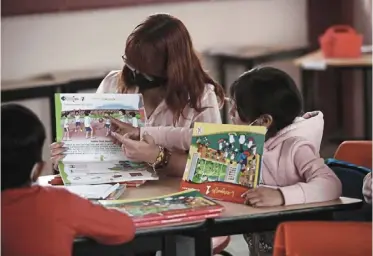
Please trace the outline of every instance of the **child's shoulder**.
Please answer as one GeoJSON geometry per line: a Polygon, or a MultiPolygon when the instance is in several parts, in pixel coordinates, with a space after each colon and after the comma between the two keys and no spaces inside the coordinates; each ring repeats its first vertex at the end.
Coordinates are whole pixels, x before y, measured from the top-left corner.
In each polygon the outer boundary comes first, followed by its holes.
{"type": "Polygon", "coordinates": [[[51,202],[55,202],[57,207],[57,205],[60,205],[64,207],[65,207],[75,202],[75,201],[80,199],[80,197],[71,193],[67,190],[61,187],[55,186],[37,186],[39,190],[39,193],[41,197],[45,198],[46,201],[51,202]]]}
{"type": "Polygon", "coordinates": [[[20,198],[29,198],[29,200],[38,201],[43,201],[49,204],[55,201],[58,206],[63,200],[63,204],[68,203],[69,199],[75,196],[63,188],[59,188],[50,186],[45,186],[35,185],[30,187],[26,188],[13,189],[2,191],[1,195],[2,199],[10,203],[14,200],[18,200],[20,198]],[[24,196],[27,195],[27,197],[24,196]]]}

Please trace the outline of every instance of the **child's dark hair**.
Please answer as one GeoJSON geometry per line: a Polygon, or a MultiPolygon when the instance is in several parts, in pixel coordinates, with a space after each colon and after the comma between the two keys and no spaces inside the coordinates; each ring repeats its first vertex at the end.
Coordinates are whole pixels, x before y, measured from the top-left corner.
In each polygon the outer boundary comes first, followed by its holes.
{"type": "Polygon", "coordinates": [[[42,152],[43,146],[46,136],[44,127],[39,118],[29,109],[17,104],[7,104],[1,106],[1,117],[2,121],[1,128],[1,150],[1,190],[20,187],[26,184],[30,181],[31,173],[35,164],[42,161],[42,152]],[[22,119],[22,123],[18,122],[22,119]]]}
{"type": "Polygon", "coordinates": [[[136,113],[135,112],[131,112],[128,114],[132,117],[136,117],[136,113]]]}
{"type": "Polygon", "coordinates": [[[84,110],[84,114],[87,116],[89,116],[91,112],[90,110],[86,110],[85,112],[84,110]]]}
{"type": "Polygon", "coordinates": [[[119,112],[123,113],[121,114],[126,114],[126,111],[124,109],[120,109],[119,112]]]}
{"type": "Polygon", "coordinates": [[[278,69],[270,67],[265,67],[261,68],[255,68],[242,74],[233,84],[230,89],[230,93],[236,104],[238,113],[241,120],[245,122],[252,122],[261,116],[266,114],[272,116],[272,123],[269,128],[267,134],[267,139],[273,136],[279,131],[292,123],[296,117],[302,115],[302,97],[293,79],[286,73],[278,69]]]}

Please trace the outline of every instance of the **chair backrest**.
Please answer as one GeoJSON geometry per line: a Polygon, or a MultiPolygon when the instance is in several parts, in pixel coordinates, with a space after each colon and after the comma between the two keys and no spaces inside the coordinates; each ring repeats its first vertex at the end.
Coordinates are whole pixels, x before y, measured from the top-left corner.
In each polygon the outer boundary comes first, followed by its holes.
{"type": "Polygon", "coordinates": [[[273,256],[298,255],[371,255],[372,251],[372,223],[342,222],[301,221],[296,222],[289,222],[281,223],[277,228],[274,244],[273,256]]]}
{"type": "Polygon", "coordinates": [[[342,196],[346,197],[362,199],[363,201],[363,196],[362,192],[363,182],[364,178],[368,172],[362,172],[364,171],[357,169],[359,168],[353,168],[349,166],[346,166],[330,164],[329,166],[341,181],[342,185],[342,196]]]}
{"type": "MultiPolygon", "coordinates": [[[[364,200],[362,192],[363,182],[364,178],[368,173],[370,171],[365,168],[354,167],[354,166],[347,163],[345,165],[343,162],[333,161],[329,161],[328,165],[334,172],[340,180],[342,184],[342,196],[364,200]]],[[[364,202],[363,208],[356,210],[350,211],[338,212],[334,214],[334,219],[339,220],[362,221],[367,221],[372,220],[372,206],[364,202]]]]}
{"type": "Polygon", "coordinates": [[[342,143],[341,143],[338,148],[334,156],[335,159],[341,160],[372,169],[372,141],[346,141],[342,143]]]}

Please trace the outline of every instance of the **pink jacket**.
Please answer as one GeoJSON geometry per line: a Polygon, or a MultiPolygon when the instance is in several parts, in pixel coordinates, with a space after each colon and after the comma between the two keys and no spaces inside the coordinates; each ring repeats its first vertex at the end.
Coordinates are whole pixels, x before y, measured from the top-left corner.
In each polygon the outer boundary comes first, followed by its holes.
{"type": "MultiPolygon", "coordinates": [[[[156,108],[150,118],[146,120],[145,127],[139,128],[142,135],[145,131],[152,136],[157,144],[165,147],[171,149],[188,150],[190,146],[192,132],[191,128],[194,122],[221,123],[221,118],[219,104],[214,90],[214,86],[207,84],[201,102],[202,103],[201,107],[206,109],[202,112],[198,112],[194,109],[188,106],[184,109],[183,116],[180,117],[175,126],[173,123],[173,114],[167,107],[164,101],[156,108]]],[[[118,93],[117,87],[119,80],[120,71],[111,71],[103,80],[97,90],[97,93],[118,93]]]]}
{"type": "Polygon", "coordinates": [[[342,186],[340,181],[329,167],[324,164],[324,160],[319,155],[320,146],[323,133],[324,124],[323,113],[316,111],[307,113],[302,117],[297,119],[290,125],[282,130],[274,137],[266,141],[263,156],[262,180],[265,185],[276,186],[280,189],[284,197],[286,205],[309,203],[333,200],[341,197],[342,186]]]}

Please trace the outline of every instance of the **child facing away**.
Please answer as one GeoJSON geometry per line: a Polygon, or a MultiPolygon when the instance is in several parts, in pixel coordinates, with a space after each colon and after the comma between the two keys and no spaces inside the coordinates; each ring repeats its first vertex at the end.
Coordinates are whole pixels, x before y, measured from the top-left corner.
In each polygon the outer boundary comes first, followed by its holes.
{"type": "Polygon", "coordinates": [[[111,122],[109,117],[111,113],[110,112],[106,112],[105,115],[105,122],[104,126],[106,130],[106,137],[109,136],[110,132],[110,130],[111,122]]]}
{"type": "Polygon", "coordinates": [[[80,117],[80,113],[81,112],[77,111],[75,113],[75,132],[79,131],[82,132],[81,121],[80,117]]]}
{"type": "Polygon", "coordinates": [[[92,120],[90,116],[88,115],[90,115],[90,111],[86,110],[88,111],[85,111],[84,123],[86,135],[86,139],[91,138],[91,139],[95,138],[93,136],[94,132],[92,124],[92,120]]]}
{"type": "Polygon", "coordinates": [[[131,116],[131,120],[132,126],[137,128],[138,126],[138,120],[135,112],[130,112],[129,115],[131,116]]]}
{"type": "MultiPolygon", "coordinates": [[[[319,202],[337,199],[341,194],[341,182],[319,155],[324,123],[322,113],[318,111],[310,112],[302,115],[302,98],[292,78],[283,71],[269,67],[253,69],[241,75],[233,84],[231,88],[232,104],[230,112],[233,123],[238,124],[267,126],[267,131],[263,157],[262,174],[262,181],[264,185],[273,186],[274,188],[264,186],[249,190],[243,195],[246,199],[246,204],[254,207],[277,206],[319,202]]],[[[265,255],[272,252],[273,232],[247,234],[243,236],[249,245],[250,255],[265,255]]]]}
{"type": "Polygon", "coordinates": [[[64,122],[63,129],[64,133],[63,134],[63,140],[70,140],[70,131],[69,124],[70,126],[69,117],[69,113],[67,112],[63,113],[62,114],[62,118],[65,118],[63,124],[64,122]]]}
{"type": "Polygon", "coordinates": [[[127,242],[133,239],[135,232],[134,224],[128,216],[116,210],[110,210],[94,204],[61,188],[45,187],[34,185],[44,166],[42,158],[42,150],[46,135],[42,123],[32,111],[19,105],[10,104],[1,106],[1,115],[2,121],[1,133],[2,137],[1,144],[2,151],[1,172],[1,247],[2,255],[8,256],[19,255],[71,255],[74,238],[80,236],[91,238],[102,244],[119,244],[127,242]],[[28,129],[18,123],[21,118],[28,129]],[[20,117],[15,120],[14,116],[20,117]]]}

